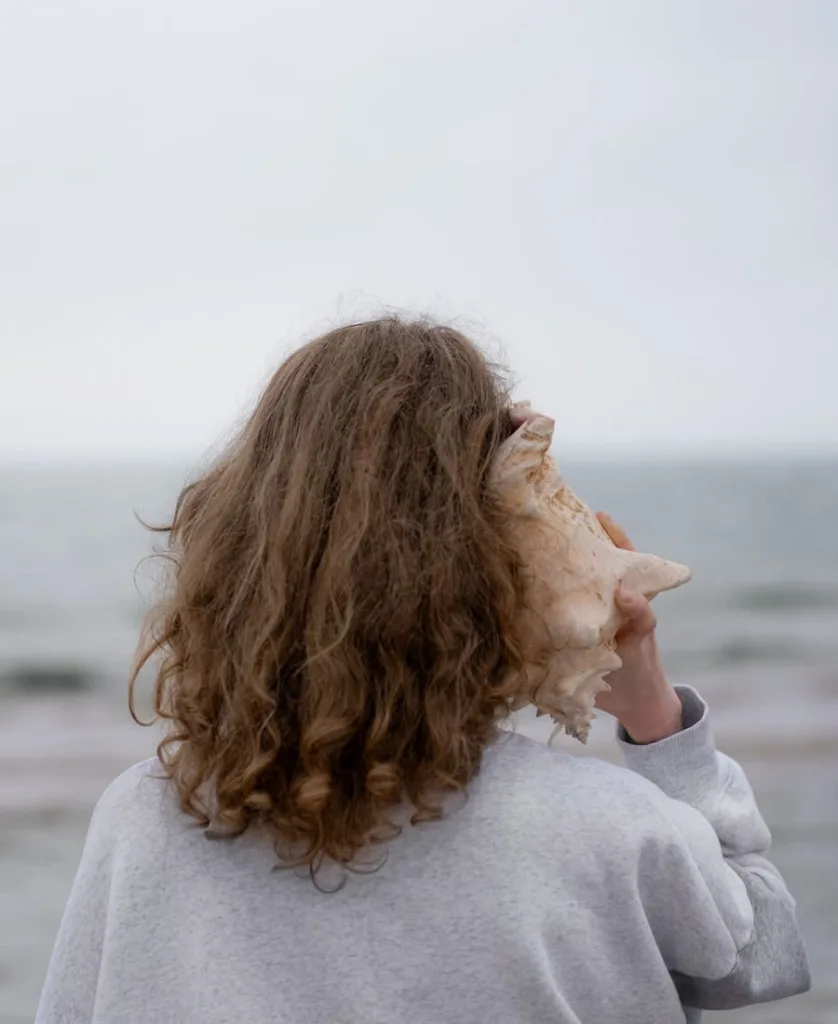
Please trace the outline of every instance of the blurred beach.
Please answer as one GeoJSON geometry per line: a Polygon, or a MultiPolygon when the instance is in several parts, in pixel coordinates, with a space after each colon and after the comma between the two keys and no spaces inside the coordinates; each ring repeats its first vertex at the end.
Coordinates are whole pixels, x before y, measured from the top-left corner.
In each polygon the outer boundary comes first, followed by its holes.
{"type": "MultiPolygon", "coordinates": [[[[774,838],[774,857],[796,897],[813,970],[814,990],[802,998],[726,1014],[706,1014],[707,1021],[822,1023],[838,1019],[838,562],[838,462],[567,464],[563,467],[568,481],[593,507],[606,509],[625,527],[638,547],[687,563],[695,574],[691,584],[656,600],[661,644],[672,681],[694,685],[710,703],[719,746],[744,764],[774,838]]],[[[0,527],[4,544],[0,579],[0,1024],[31,1022],[55,934],[74,873],[93,804],[109,781],[131,763],[152,755],[159,735],[132,723],[126,707],[126,678],[142,614],[155,587],[155,563],[141,562],[162,539],[146,533],[134,514],[154,523],[165,520],[190,467],[141,465],[74,467],[23,466],[0,470],[0,527]]],[[[612,722],[601,715],[592,733],[590,751],[613,759],[612,722]]],[[[520,729],[546,741],[550,727],[527,712],[519,716],[520,729]]],[[[566,749],[583,749],[563,736],[566,749]]]]}

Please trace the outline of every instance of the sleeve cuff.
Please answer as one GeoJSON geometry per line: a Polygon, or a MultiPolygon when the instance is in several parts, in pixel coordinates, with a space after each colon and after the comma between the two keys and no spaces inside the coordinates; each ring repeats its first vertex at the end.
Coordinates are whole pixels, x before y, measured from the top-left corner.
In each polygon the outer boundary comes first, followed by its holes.
{"type": "Polygon", "coordinates": [[[687,686],[677,686],[675,689],[681,701],[683,710],[683,730],[652,744],[639,745],[632,742],[621,725],[617,729],[618,744],[627,767],[648,779],[671,797],[693,803],[698,791],[718,788],[718,764],[715,743],[706,703],[695,690],[687,686]]]}

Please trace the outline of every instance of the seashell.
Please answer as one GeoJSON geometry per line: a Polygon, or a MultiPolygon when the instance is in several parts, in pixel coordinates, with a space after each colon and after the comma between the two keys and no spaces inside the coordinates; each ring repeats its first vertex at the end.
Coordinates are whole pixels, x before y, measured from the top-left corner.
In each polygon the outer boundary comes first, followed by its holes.
{"type": "Polygon", "coordinates": [[[687,567],[653,555],[618,548],[591,511],[566,484],[550,454],[555,421],[536,412],[525,403],[512,408],[513,423],[522,423],[499,448],[490,472],[489,487],[509,516],[510,535],[524,563],[526,600],[516,627],[523,648],[535,651],[546,632],[551,652],[547,662],[529,665],[525,691],[511,703],[513,711],[532,702],[540,714],[549,714],[559,728],[585,743],[592,723],[596,694],[609,688],[605,677],[621,665],[614,638],[624,620],[615,603],[616,590],[622,585],[649,598],[687,582],[692,574],[687,567]]]}

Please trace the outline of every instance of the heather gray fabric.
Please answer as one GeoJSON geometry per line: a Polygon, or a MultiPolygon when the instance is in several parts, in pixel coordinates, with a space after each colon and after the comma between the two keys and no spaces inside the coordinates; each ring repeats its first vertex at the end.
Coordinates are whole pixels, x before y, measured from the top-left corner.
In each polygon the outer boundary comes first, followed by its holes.
{"type": "Polygon", "coordinates": [[[271,845],[257,833],[211,842],[180,813],[153,760],[136,766],[112,783],[96,807],[43,991],[36,1024],[449,1024],[679,1024],[698,1015],[681,1007],[728,1007],[800,993],[809,987],[808,969],[791,898],[775,868],[764,857],[770,838],[740,766],[716,751],[705,706],[694,690],[680,688],[686,730],[661,742],[638,747],[617,736],[629,769],[550,750],[522,736],[505,733],[486,753],[481,773],[443,821],[409,828],[392,844],[385,865],[373,874],[350,874],[342,890],[320,893],[304,872],[276,871],[271,845]]]}

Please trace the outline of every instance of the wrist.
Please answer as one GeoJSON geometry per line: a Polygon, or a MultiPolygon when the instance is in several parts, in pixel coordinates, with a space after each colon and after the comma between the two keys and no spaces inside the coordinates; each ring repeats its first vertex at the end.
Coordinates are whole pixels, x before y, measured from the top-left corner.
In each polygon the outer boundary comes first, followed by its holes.
{"type": "Polygon", "coordinates": [[[645,745],[660,741],[683,730],[684,726],[682,702],[676,691],[669,686],[669,691],[652,705],[647,705],[620,717],[620,724],[632,742],[639,745],[645,745]]]}

